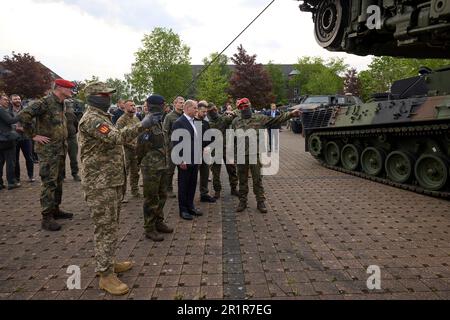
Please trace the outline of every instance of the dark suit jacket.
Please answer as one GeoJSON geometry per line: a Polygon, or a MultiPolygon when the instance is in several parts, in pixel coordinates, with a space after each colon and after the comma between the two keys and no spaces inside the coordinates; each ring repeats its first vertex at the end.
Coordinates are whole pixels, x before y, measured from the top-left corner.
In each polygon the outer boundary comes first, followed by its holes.
{"type": "MultiPolygon", "coordinates": [[[[189,133],[191,143],[190,158],[190,164],[201,164],[202,148],[202,138],[200,134],[199,129],[197,129],[198,135],[196,138],[194,130],[192,126],[189,122],[185,115],[183,115],[173,124],[172,131],[173,132],[178,129],[186,129],[189,133]],[[195,152],[195,139],[197,139],[197,144],[198,142],[200,147],[196,155],[195,152]]],[[[181,138],[177,141],[173,141],[173,147],[174,147],[183,141],[183,138],[181,138]]],[[[184,156],[183,152],[181,152],[180,156],[184,156]]]]}
{"type": "MultiPolygon", "coordinates": [[[[265,115],[271,117],[272,119],[272,110],[269,110],[265,112],[265,115]]],[[[277,110],[276,109],[275,116],[277,117],[281,115],[281,112],[277,110]]],[[[279,129],[282,127],[280,126],[273,126],[268,129],[279,129]]]]}

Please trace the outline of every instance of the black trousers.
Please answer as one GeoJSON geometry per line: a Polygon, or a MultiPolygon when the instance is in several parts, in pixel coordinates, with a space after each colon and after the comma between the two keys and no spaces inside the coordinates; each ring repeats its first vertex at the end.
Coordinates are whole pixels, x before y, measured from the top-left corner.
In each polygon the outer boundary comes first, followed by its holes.
{"type": "Polygon", "coordinates": [[[186,170],[182,170],[179,166],[178,169],[178,190],[179,208],[180,212],[188,212],[194,208],[194,199],[196,191],[198,177],[199,165],[188,165],[186,170]]]}
{"type": "Polygon", "coordinates": [[[4,186],[3,179],[3,169],[6,162],[6,176],[8,185],[12,185],[16,183],[15,178],[15,143],[14,146],[10,148],[2,150],[0,150],[0,184],[4,186]]]}
{"type": "Polygon", "coordinates": [[[21,150],[26,162],[27,174],[30,179],[34,176],[34,165],[32,155],[32,140],[28,139],[18,140],[16,147],[16,153],[15,172],[15,176],[17,181],[20,181],[21,172],[20,167],[20,152],[21,150]]]}

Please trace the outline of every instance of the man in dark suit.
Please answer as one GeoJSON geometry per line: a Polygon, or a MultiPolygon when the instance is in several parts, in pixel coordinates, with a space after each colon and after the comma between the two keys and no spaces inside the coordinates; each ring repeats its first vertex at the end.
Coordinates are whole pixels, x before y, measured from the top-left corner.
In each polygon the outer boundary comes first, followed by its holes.
{"type": "Polygon", "coordinates": [[[199,216],[203,215],[200,211],[196,209],[193,203],[197,184],[199,165],[202,160],[202,140],[201,125],[195,126],[194,119],[198,111],[198,105],[196,101],[191,100],[187,100],[184,105],[184,114],[174,123],[172,136],[173,146],[176,149],[178,144],[182,143],[183,148],[179,154],[183,159],[183,161],[174,161],[178,166],[178,193],[180,216],[186,220],[192,220],[194,216],[199,216]],[[182,137],[178,137],[178,132],[182,136],[183,131],[189,135],[182,137]],[[184,141],[184,139],[189,139],[189,141],[184,141]]]}
{"type": "MultiPolygon", "coordinates": [[[[272,151],[272,141],[275,136],[276,138],[275,131],[276,130],[280,130],[281,128],[281,126],[277,125],[278,126],[273,126],[268,128],[269,142],[269,146],[268,150],[269,152],[272,151]]],[[[268,116],[272,118],[275,118],[281,115],[280,111],[278,110],[276,104],[272,103],[271,106],[271,110],[267,111],[266,114],[268,116]]],[[[279,142],[276,139],[275,143],[279,142]]]]}

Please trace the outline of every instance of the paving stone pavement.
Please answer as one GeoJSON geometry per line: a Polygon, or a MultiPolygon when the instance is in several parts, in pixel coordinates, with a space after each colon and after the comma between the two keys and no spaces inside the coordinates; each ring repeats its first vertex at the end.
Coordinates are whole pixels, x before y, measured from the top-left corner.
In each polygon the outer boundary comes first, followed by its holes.
{"type": "MultiPolygon", "coordinates": [[[[166,237],[163,243],[155,243],[146,239],[143,233],[142,201],[130,198],[130,202],[124,205],[121,216],[120,243],[117,255],[118,259],[129,259],[135,262],[134,268],[120,278],[131,287],[130,293],[122,297],[113,297],[100,290],[94,274],[93,245],[93,226],[78,183],[68,177],[64,185],[63,209],[77,213],[72,221],[64,221],[62,232],[51,233],[40,230],[39,182],[31,184],[25,181],[20,189],[0,192],[0,299],[199,299],[450,299],[450,202],[397,189],[323,168],[308,154],[304,152],[304,139],[284,130],[281,134],[280,170],[278,175],[264,178],[269,213],[264,215],[257,212],[254,196],[250,193],[248,210],[238,215],[234,212],[238,199],[227,195],[216,204],[196,203],[205,215],[190,222],[179,219],[176,199],[169,199],[165,211],[168,223],[175,228],[175,233],[166,237]],[[81,290],[68,290],[66,284],[68,278],[67,269],[71,264],[81,267],[81,290]],[[369,290],[367,286],[367,268],[373,264],[381,268],[381,290],[369,290]]],[[[226,174],[223,170],[223,179],[227,182],[226,174]]],[[[230,191],[225,182],[225,193],[230,191]]]]}

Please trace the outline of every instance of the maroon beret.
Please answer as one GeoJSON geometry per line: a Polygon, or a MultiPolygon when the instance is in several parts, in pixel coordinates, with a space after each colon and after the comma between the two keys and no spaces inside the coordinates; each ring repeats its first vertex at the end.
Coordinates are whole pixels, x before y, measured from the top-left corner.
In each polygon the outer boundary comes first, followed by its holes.
{"type": "Polygon", "coordinates": [[[239,100],[238,100],[236,104],[237,107],[241,110],[246,108],[250,106],[250,102],[248,98],[244,98],[239,100]]]}
{"type": "Polygon", "coordinates": [[[55,85],[57,85],[57,86],[71,89],[75,87],[75,84],[69,81],[62,79],[56,79],[55,81],[55,85]]]}

